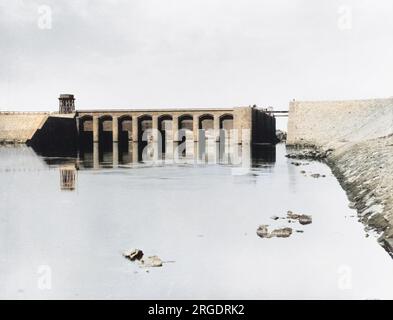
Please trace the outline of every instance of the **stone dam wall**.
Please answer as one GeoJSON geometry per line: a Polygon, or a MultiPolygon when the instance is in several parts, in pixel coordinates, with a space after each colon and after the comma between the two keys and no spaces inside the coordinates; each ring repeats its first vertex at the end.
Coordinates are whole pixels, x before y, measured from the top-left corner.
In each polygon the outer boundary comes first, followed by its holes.
{"type": "Polygon", "coordinates": [[[296,101],[290,102],[289,111],[287,144],[291,145],[327,145],[331,143],[336,146],[342,143],[357,142],[388,135],[392,133],[393,127],[393,98],[387,99],[354,100],[342,101],[314,101],[310,102],[296,101]]]}
{"type": "Polygon", "coordinates": [[[35,113],[27,112],[29,113],[17,112],[0,112],[0,142],[10,142],[25,143],[30,140],[36,131],[44,124],[48,117],[50,113],[35,113]]]}
{"type": "Polygon", "coordinates": [[[318,150],[318,154],[327,154],[325,160],[346,192],[351,202],[350,206],[357,210],[359,220],[366,224],[366,230],[372,229],[378,231],[380,244],[393,256],[393,98],[364,100],[307,102],[298,101],[290,102],[288,126],[288,144],[305,148],[310,147],[318,150]]]}
{"type": "Polygon", "coordinates": [[[61,114],[45,112],[0,112],[0,144],[17,143],[25,143],[32,147],[37,153],[49,156],[56,156],[64,152],[68,153],[76,148],[78,140],[77,128],[74,114],[65,115],[61,114]]]}

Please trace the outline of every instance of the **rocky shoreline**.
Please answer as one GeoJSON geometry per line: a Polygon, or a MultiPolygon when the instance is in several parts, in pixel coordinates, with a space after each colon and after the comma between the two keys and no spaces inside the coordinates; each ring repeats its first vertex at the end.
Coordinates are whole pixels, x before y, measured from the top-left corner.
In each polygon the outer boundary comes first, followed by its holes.
{"type": "Polygon", "coordinates": [[[378,241],[393,258],[393,135],[383,137],[357,142],[332,144],[323,146],[293,146],[289,148],[288,158],[305,159],[312,159],[325,162],[331,169],[343,188],[346,192],[350,202],[350,207],[356,209],[360,221],[365,224],[366,231],[375,230],[379,236],[378,241]]]}
{"type": "Polygon", "coordinates": [[[16,139],[12,140],[8,139],[0,139],[0,145],[10,145],[23,144],[27,143],[25,141],[16,139]]]}

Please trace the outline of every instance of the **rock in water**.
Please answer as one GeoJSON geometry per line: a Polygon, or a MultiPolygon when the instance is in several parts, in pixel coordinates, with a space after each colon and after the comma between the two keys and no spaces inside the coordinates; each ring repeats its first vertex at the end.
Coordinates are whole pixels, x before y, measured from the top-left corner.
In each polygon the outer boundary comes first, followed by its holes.
{"type": "Polygon", "coordinates": [[[287,214],[287,218],[290,219],[297,220],[299,217],[299,215],[292,212],[293,211],[288,211],[287,214]]]}
{"type": "Polygon", "coordinates": [[[268,225],[260,225],[257,230],[256,232],[259,237],[264,238],[268,238],[270,237],[269,232],[267,226],[268,225]]]}
{"type": "Polygon", "coordinates": [[[282,237],[287,238],[285,237],[289,237],[292,233],[292,228],[284,227],[286,228],[277,229],[273,230],[270,234],[269,232],[267,227],[269,227],[266,225],[260,225],[257,230],[257,235],[262,238],[282,237]]]}
{"type": "Polygon", "coordinates": [[[288,211],[287,214],[287,218],[290,219],[294,220],[298,220],[300,224],[304,225],[312,223],[312,218],[310,215],[300,214],[295,214],[291,211],[288,211]]]}
{"type": "Polygon", "coordinates": [[[132,261],[138,260],[142,259],[143,255],[143,251],[139,249],[132,249],[128,251],[125,251],[122,255],[132,261]]]}
{"type": "Polygon", "coordinates": [[[286,157],[292,159],[303,159],[322,160],[326,159],[331,153],[332,153],[333,149],[323,150],[316,150],[310,149],[312,150],[306,150],[298,151],[290,153],[287,154],[286,157]]]}
{"type": "Polygon", "coordinates": [[[147,267],[145,268],[152,267],[161,267],[163,264],[162,260],[157,256],[152,256],[146,257],[141,249],[132,249],[123,253],[123,256],[132,261],[138,261],[140,267],[147,267]]]}
{"type": "Polygon", "coordinates": [[[270,235],[271,236],[281,237],[285,238],[289,237],[292,233],[292,228],[286,227],[285,228],[277,229],[273,230],[270,235]]]}
{"type": "Polygon", "coordinates": [[[309,175],[314,178],[321,178],[319,177],[325,178],[326,176],[327,175],[317,173],[309,175]]]}
{"type": "Polygon", "coordinates": [[[143,267],[162,267],[162,260],[157,256],[149,256],[149,257],[141,259],[140,262],[140,266],[143,267]]]}
{"type": "Polygon", "coordinates": [[[305,214],[301,215],[300,215],[298,219],[299,223],[303,225],[310,224],[312,223],[312,217],[308,215],[303,215],[305,214]]]}
{"type": "Polygon", "coordinates": [[[287,137],[287,133],[283,131],[279,130],[276,130],[276,137],[278,142],[281,142],[286,141],[287,137]]]}

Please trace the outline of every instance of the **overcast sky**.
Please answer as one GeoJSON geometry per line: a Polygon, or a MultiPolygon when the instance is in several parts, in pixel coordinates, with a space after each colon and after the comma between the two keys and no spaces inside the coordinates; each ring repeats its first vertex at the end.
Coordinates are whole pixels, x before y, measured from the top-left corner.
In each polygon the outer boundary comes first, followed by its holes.
{"type": "Polygon", "coordinates": [[[134,107],[220,107],[246,105],[273,106],[277,109],[287,109],[290,99],[307,100],[367,98],[393,96],[393,0],[346,1],[326,0],[76,0],[0,0],[0,110],[56,110],[58,106],[57,96],[61,93],[75,93],[77,108],[134,107]],[[47,19],[48,6],[51,12],[51,27],[47,19]]]}

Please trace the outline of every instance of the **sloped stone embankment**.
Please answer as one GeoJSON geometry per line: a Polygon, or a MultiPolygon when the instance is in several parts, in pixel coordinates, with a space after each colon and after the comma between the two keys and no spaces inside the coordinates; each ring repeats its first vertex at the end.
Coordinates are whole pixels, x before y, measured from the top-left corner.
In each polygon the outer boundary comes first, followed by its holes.
{"type": "Polygon", "coordinates": [[[326,155],[326,160],[347,194],[352,206],[357,210],[359,218],[366,226],[380,232],[379,241],[392,256],[393,254],[393,98],[388,99],[358,100],[351,101],[297,102],[291,102],[289,114],[288,133],[288,145],[316,148],[318,154],[326,155]]]}

